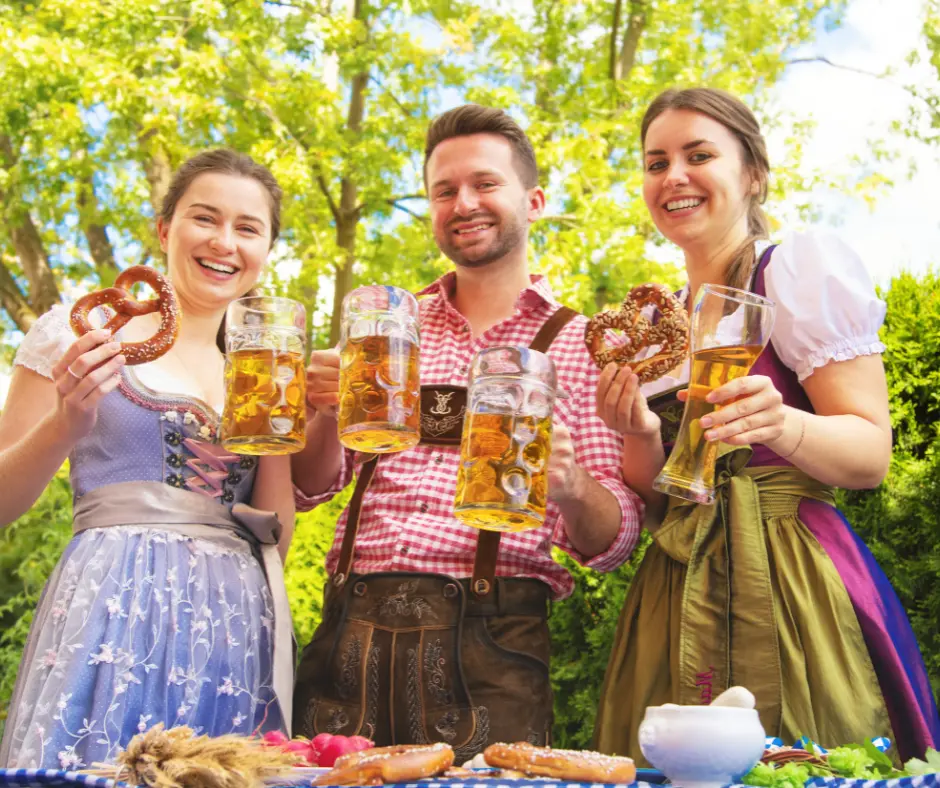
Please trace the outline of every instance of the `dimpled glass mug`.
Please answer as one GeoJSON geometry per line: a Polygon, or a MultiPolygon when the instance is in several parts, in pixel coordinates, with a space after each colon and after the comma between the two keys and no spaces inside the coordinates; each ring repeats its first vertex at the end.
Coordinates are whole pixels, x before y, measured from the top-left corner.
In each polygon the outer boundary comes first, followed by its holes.
{"type": "Polygon", "coordinates": [[[390,453],[409,449],[420,442],[420,388],[418,306],[415,297],[406,290],[390,286],[369,285],[352,290],[343,301],[340,352],[340,400],[338,414],[339,441],[348,448],[367,453],[390,453]]]}
{"type": "Polygon", "coordinates": [[[226,310],[226,353],[225,372],[226,396],[219,434],[222,445],[234,453],[258,455],[294,453],[305,446],[306,388],[304,361],[305,309],[300,303],[284,298],[250,296],[233,301],[226,310]]]}
{"type": "Polygon", "coordinates": [[[521,531],[539,527],[544,521],[547,502],[547,466],[551,450],[552,418],[556,393],[556,372],[552,360],[545,354],[523,347],[495,347],[482,350],[474,357],[471,368],[467,410],[464,419],[455,501],[455,516],[465,524],[485,530],[521,531]]]}

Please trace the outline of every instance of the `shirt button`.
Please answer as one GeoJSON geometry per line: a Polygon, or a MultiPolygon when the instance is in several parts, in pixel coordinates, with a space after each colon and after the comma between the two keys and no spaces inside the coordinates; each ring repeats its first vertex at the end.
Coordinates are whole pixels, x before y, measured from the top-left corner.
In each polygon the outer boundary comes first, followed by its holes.
{"type": "Polygon", "coordinates": [[[408,546],[404,546],[400,548],[400,554],[404,556],[408,554],[408,546]]]}
{"type": "Polygon", "coordinates": [[[462,374],[466,374],[468,369],[466,365],[462,365],[460,368],[461,375],[462,374]]]}
{"type": "Polygon", "coordinates": [[[435,461],[437,464],[441,464],[443,461],[443,456],[439,454],[439,455],[436,456],[435,461]]]}
{"type": "Polygon", "coordinates": [[[422,513],[426,513],[428,509],[428,505],[426,503],[422,503],[419,508],[422,513]]]}

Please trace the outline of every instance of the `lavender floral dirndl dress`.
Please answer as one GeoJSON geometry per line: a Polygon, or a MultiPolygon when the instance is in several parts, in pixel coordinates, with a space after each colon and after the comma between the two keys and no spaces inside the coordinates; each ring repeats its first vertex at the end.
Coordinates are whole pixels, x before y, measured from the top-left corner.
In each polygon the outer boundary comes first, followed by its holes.
{"type": "MultiPolygon", "coordinates": [[[[185,725],[208,735],[284,729],[286,712],[277,698],[286,689],[289,704],[290,674],[276,681],[275,665],[284,666],[274,649],[290,625],[279,564],[269,560],[276,551],[277,521],[247,506],[256,473],[256,459],[229,454],[214,442],[219,415],[195,397],[162,395],[142,384],[133,369],[126,369],[119,388],[103,398],[94,431],[76,445],[69,460],[74,499],[74,535],[47,584],[29,634],[0,747],[0,768],[74,768],[112,760],[134,735],[162,722],[168,727],[185,725]]],[[[72,341],[65,308],[57,307],[39,319],[24,340],[15,362],[51,378],[51,368],[72,341]]]]}

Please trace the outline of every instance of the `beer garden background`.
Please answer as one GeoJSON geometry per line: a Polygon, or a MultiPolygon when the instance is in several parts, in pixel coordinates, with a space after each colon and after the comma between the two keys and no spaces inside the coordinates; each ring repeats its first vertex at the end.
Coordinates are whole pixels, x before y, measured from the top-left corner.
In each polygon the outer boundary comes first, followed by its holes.
{"type": "MultiPolygon", "coordinates": [[[[767,0],[528,0],[520,4],[453,0],[41,0],[0,2],[0,351],[7,370],[22,333],[52,304],[113,280],[120,267],[137,263],[161,264],[152,221],[174,167],[195,150],[223,144],[245,151],[271,167],[285,189],[284,227],[266,289],[307,304],[313,347],[336,341],[339,302],[353,285],[374,280],[416,289],[448,269],[429,231],[420,175],[424,131],[434,113],[466,100],[505,106],[523,120],[536,147],[550,197],[548,214],[533,230],[531,256],[565,302],[588,313],[618,301],[632,285],[649,280],[679,283],[675,254],[662,246],[642,204],[638,128],[644,107],[661,89],[676,84],[711,84],[742,95],[758,110],[773,143],[774,177],[769,209],[778,223],[820,223],[835,196],[873,204],[903,185],[888,175],[910,150],[913,168],[940,161],[940,11],[937,0],[916,3],[920,38],[906,65],[929,75],[916,84],[876,67],[865,76],[873,87],[887,80],[910,99],[890,138],[873,140],[865,155],[819,167],[805,166],[804,155],[814,130],[811,118],[784,113],[772,102],[773,89],[789,70],[823,62],[813,47],[819,37],[836,29],[858,2],[767,0]]],[[[938,274],[922,263],[919,273],[897,272],[882,288],[889,307],[884,335],[896,448],[889,479],[874,492],[843,494],[846,510],[900,592],[920,638],[936,692],[940,690],[940,437],[940,302],[938,274]]],[[[574,596],[552,608],[557,744],[587,746],[612,629],[642,549],[619,572],[600,577],[562,558],[579,580],[574,596]]],[[[29,513],[0,532],[0,720],[5,713],[26,633],[42,586],[70,535],[71,496],[64,467],[29,513]]],[[[346,496],[300,517],[286,572],[298,640],[305,644],[319,620],[325,549],[346,496]]],[[[822,67],[867,71],[831,60],[822,67]]],[[[884,2],[885,26],[893,4],[884,2]]]]}

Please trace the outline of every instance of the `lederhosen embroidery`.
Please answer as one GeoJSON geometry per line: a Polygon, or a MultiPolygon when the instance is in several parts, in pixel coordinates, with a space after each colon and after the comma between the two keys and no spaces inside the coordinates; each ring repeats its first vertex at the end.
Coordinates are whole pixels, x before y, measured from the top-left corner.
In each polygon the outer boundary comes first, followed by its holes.
{"type": "MultiPolygon", "coordinates": [[[[493,736],[548,744],[551,722],[551,692],[548,677],[547,586],[535,580],[494,578],[501,534],[480,530],[472,579],[463,580],[427,573],[384,572],[358,576],[351,573],[362,502],[379,459],[374,456],[362,464],[350,503],[345,533],[336,570],[325,592],[323,623],[304,652],[298,671],[295,702],[297,725],[294,732],[311,737],[321,732],[366,735],[378,744],[447,742],[454,747],[459,763],[482,751],[493,736]],[[537,638],[535,649],[519,650],[496,644],[488,621],[524,638],[537,638]],[[504,695],[512,706],[501,707],[504,695]],[[490,698],[484,704],[473,696],[490,698]]],[[[422,386],[421,395],[422,444],[458,446],[468,397],[465,386],[422,386]]],[[[545,352],[559,332],[577,313],[562,306],[544,324],[529,347],[545,352]]]]}

